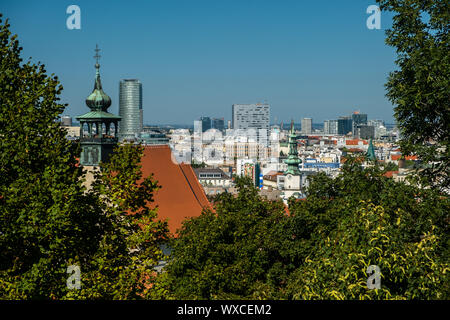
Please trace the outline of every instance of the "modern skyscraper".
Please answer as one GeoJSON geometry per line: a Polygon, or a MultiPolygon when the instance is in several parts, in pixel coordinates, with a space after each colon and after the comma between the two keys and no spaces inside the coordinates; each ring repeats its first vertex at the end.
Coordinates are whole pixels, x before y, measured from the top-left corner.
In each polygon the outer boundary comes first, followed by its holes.
{"type": "Polygon", "coordinates": [[[118,141],[117,134],[118,121],[122,118],[108,112],[107,110],[111,104],[111,98],[103,91],[101,83],[98,60],[101,56],[97,53],[101,50],[96,47],[95,51],[96,65],[95,63],[96,73],[94,88],[91,94],[87,97],[86,102],[91,111],[78,117],[81,129],[80,134],[81,153],[80,160],[80,164],[84,166],[97,166],[100,161],[106,162],[118,141]]]}
{"type": "Polygon", "coordinates": [[[345,135],[352,131],[353,130],[352,123],[352,118],[349,116],[345,116],[343,117],[339,117],[337,121],[338,121],[338,131],[337,133],[341,135],[345,135]]]}
{"type": "Polygon", "coordinates": [[[301,121],[301,130],[302,134],[311,134],[312,132],[312,119],[310,118],[303,118],[301,121]]]}
{"type": "Polygon", "coordinates": [[[323,131],[324,134],[329,134],[330,132],[329,133],[330,129],[330,120],[324,120],[323,131]]]}
{"type": "Polygon", "coordinates": [[[367,114],[361,114],[358,112],[354,112],[352,115],[352,131],[353,135],[357,135],[357,126],[360,125],[367,125],[367,114]]]}
{"type": "Polygon", "coordinates": [[[378,127],[382,127],[383,126],[384,128],[385,124],[383,120],[376,119],[378,120],[369,120],[367,123],[368,125],[373,126],[376,128],[378,127]]]}
{"type": "Polygon", "coordinates": [[[233,129],[255,129],[257,136],[258,142],[263,143],[267,143],[270,127],[270,105],[257,103],[258,104],[232,104],[232,121],[233,129]],[[265,135],[262,135],[262,132],[265,132],[265,135]]]}
{"type": "Polygon", "coordinates": [[[224,118],[213,118],[212,121],[212,128],[222,131],[224,131],[225,127],[224,122],[224,118]]]}
{"type": "Polygon", "coordinates": [[[142,96],[142,85],[138,79],[125,79],[120,81],[119,90],[119,114],[122,118],[120,125],[120,132],[119,130],[120,139],[134,140],[138,139],[143,127],[143,119],[142,96]]]}
{"type": "Polygon", "coordinates": [[[269,104],[232,104],[232,121],[233,129],[247,129],[251,128],[258,129],[269,129],[269,120],[270,108],[269,104]]]}
{"type": "Polygon", "coordinates": [[[375,128],[374,126],[364,125],[358,125],[356,128],[356,135],[361,139],[371,139],[375,137],[375,128]]]}
{"type": "Polygon", "coordinates": [[[200,120],[202,123],[202,132],[206,132],[207,130],[211,129],[211,121],[210,117],[201,117],[200,120]]]}
{"type": "Polygon", "coordinates": [[[368,123],[369,126],[373,126],[375,131],[375,137],[378,139],[387,134],[387,130],[385,126],[385,124],[383,120],[369,120],[368,123]]]}
{"type": "Polygon", "coordinates": [[[328,134],[334,134],[332,135],[338,134],[338,120],[327,120],[329,121],[328,128],[328,134]]]}

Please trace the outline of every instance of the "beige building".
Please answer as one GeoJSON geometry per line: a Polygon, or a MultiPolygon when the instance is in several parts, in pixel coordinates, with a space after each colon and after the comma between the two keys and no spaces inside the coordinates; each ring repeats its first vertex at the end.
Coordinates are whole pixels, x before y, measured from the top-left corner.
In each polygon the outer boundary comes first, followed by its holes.
{"type": "Polygon", "coordinates": [[[79,138],[80,136],[80,126],[65,126],[61,127],[64,128],[67,132],[67,137],[75,138],[79,138]]]}

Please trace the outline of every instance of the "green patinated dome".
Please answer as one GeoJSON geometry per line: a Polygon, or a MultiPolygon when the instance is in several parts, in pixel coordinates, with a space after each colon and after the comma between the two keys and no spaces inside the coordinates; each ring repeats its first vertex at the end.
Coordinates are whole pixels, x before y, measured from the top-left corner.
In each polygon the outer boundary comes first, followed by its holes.
{"type": "Polygon", "coordinates": [[[86,105],[93,111],[107,111],[107,110],[111,104],[111,98],[103,91],[100,78],[100,74],[99,70],[100,66],[98,63],[95,65],[96,69],[96,76],[94,88],[92,92],[86,99],[86,105]]]}

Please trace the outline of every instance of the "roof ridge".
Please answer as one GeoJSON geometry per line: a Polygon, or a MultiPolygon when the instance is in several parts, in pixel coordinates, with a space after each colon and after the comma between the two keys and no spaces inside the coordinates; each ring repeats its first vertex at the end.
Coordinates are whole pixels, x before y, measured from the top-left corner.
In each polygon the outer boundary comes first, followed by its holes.
{"type": "MultiPolygon", "coordinates": [[[[177,165],[179,167],[189,186],[197,201],[202,208],[208,207],[209,206],[204,206],[198,197],[198,196],[193,187],[190,180],[183,169],[183,167],[190,168],[194,177],[195,177],[195,175],[191,166],[187,164],[182,163],[177,165]]],[[[197,180],[196,181],[198,185],[196,186],[199,187],[200,191],[203,193],[203,190],[199,184],[197,180]]],[[[204,194],[203,194],[205,198],[204,200],[206,200],[208,204],[209,202],[204,194]]]]}
{"type": "Polygon", "coordinates": [[[165,149],[169,148],[169,146],[164,144],[159,144],[155,145],[147,145],[143,148],[156,149],[165,149]]]}

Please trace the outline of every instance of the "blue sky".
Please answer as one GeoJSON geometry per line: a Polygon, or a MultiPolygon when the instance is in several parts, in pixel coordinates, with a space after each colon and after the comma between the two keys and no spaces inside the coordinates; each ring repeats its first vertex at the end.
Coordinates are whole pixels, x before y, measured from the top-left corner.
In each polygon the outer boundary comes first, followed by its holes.
{"type": "Polygon", "coordinates": [[[204,116],[231,118],[231,104],[236,103],[251,103],[267,101],[271,106],[271,121],[289,121],[292,117],[298,123],[302,117],[311,117],[317,123],[359,110],[369,115],[369,119],[383,119],[389,123],[393,123],[393,107],[385,96],[384,84],[390,71],[394,70],[395,50],[384,44],[385,30],[390,27],[390,17],[382,12],[381,30],[369,30],[366,26],[367,15],[366,8],[376,0],[259,1],[241,0],[173,0],[83,1],[45,0],[41,1],[1,0],[0,11],[11,22],[13,32],[18,34],[25,58],[43,62],[49,72],[57,74],[64,87],[62,101],[69,104],[65,113],[75,117],[89,110],[83,101],[93,89],[95,70],[94,49],[97,42],[101,50],[101,70],[103,89],[113,99],[109,112],[118,113],[118,88],[120,79],[137,77],[143,84],[144,124],[192,124],[195,119],[204,116]],[[70,30],[66,28],[67,6],[77,4],[81,10],[81,30],[70,30]]]}

